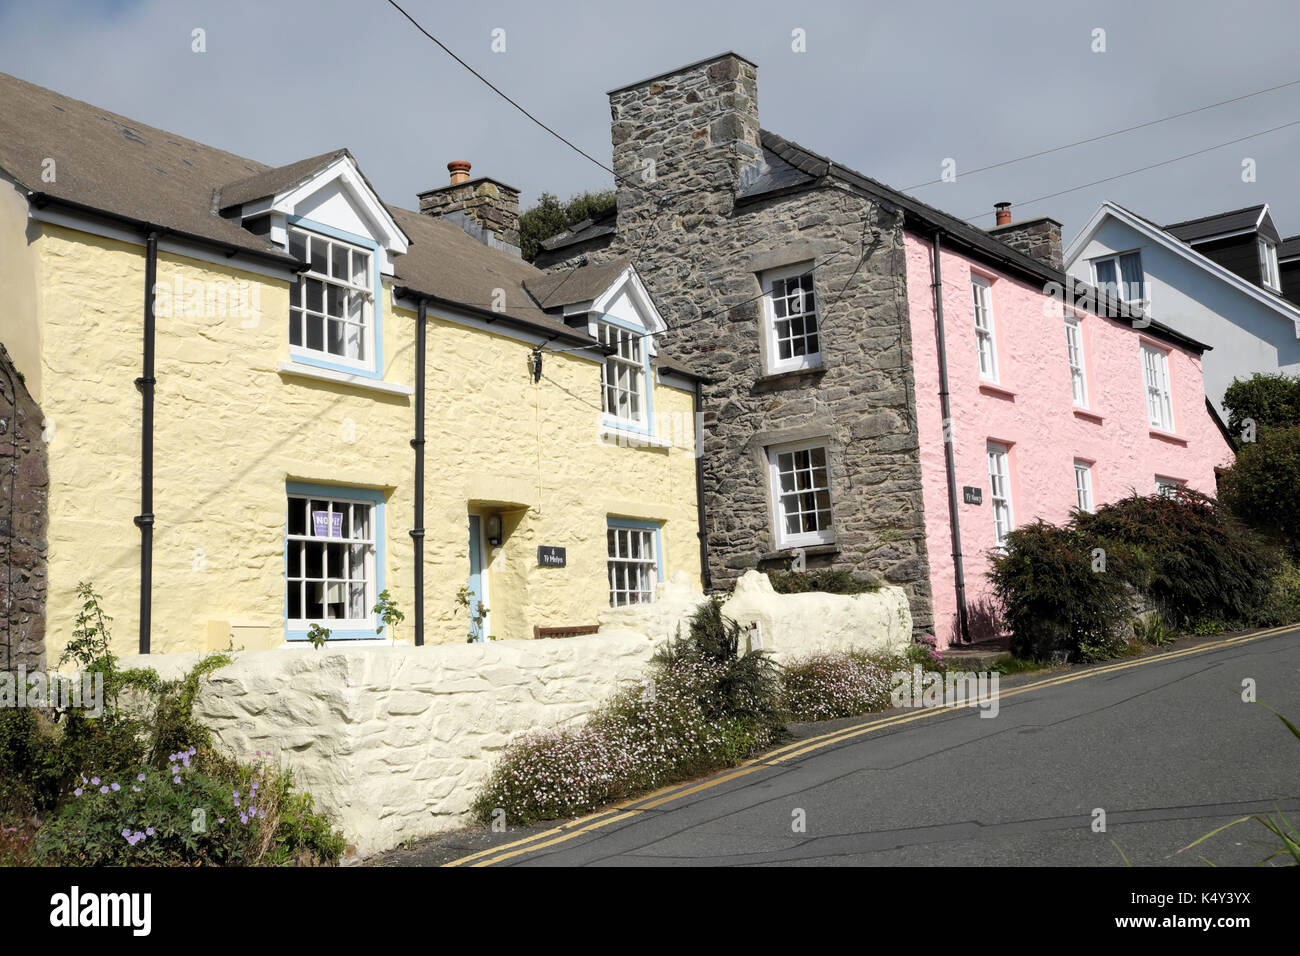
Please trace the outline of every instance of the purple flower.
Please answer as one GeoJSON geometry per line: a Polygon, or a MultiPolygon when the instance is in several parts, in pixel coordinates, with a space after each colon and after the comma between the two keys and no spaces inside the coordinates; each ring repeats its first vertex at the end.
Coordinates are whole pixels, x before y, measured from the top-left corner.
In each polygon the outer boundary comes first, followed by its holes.
{"type": "Polygon", "coordinates": [[[120,784],[116,783],[111,784],[111,789],[115,792],[121,791],[120,784]]]}
{"type": "Polygon", "coordinates": [[[154,828],[148,827],[145,832],[147,836],[153,836],[155,833],[154,828]]]}
{"type": "Polygon", "coordinates": [[[142,772],[137,777],[138,782],[144,782],[146,778],[146,774],[142,772]]]}
{"type": "Polygon", "coordinates": [[[109,792],[109,788],[106,786],[101,786],[99,792],[102,794],[106,794],[109,792]]]}
{"type": "Polygon", "coordinates": [[[91,785],[96,786],[100,785],[100,778],[96,777],[92,777],[91,782],[90,780],[91,785]]]}
{"type": "Polygon", "coordinates": [[[192,745],[188,753],[192,756],[197,755],[197,748],[192,745]]]}
{"type": "Polygon", "coordinates": [[[175,776],[174,778],[173,776],[173,783],[177,785],[181,784],[181,780],[179,776],[175,776]]]}
{"type": "Polygon", "coordinates": [[[226,818],[222,817],[217,819],[217,823],[220,824],[224,824],[226,818]]]}
{"type": "Polygon", "coordinates": [[[125,828],[121,831],[123,837],[129,839],[131,832],[129,829],[125,828]]]}
{"type": "Polygon", "coordinates": [[[74,791],[74,796],[79,797],[84,793],[83,788],[76,788],[74,791]]]}
{"type": "Polygon", "coordinates": [[[247,814],[241,814],[240,818],[241,823],[248,824],[248,818],[247,814]]]}
{"type": "Polygon", "coordinates": [[[141,788],[133,785],[132,787],[132,791],[137,793],[141,791],[141,788]]]}

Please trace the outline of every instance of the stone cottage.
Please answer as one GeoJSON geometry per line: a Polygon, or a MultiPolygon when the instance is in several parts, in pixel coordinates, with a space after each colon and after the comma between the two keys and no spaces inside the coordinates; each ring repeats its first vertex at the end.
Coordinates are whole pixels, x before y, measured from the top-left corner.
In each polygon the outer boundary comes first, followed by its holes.
{"type": "MultiPolygon", "coordinates": [[[[1096,307],[1097,297],[1061,272],[1060,225],[1047,218],[1012,224],[1004,208],[995,229],[986,232],[760,127],[755,63],[730,52],[610,91],[617,211],[548,240],[536,263],[556,274],[626,255],[644,275],[669,324],[661,339],[705,375],[704,485],[709,567],[714,585],[726,585],[749,568],[824,567],[866,573],[907,590],[916,630],[967,634],[963,602],[960,535],[927,534],[927,525],[959,524],[956,471],[943,434],[918,432],[918,394],[933,399],[939,391],[942,328],[929,307],[941,277],[907,265],[936,236],[968,266],[960,295],[971,300],[973,272],[1047,295],[1049,288],[1096,307]]],[[[1058,301],[1054,321],[1018,329],[1037,350],[1059,354],[1064,369],[1067,344],[1058,301]]],[[[1117,322],[1158,338],[1168,332],[1120,304],[1117,322]]],[[[1064,490],[1050,494],[1052,514],[1076,501],[1067,460],[1064,490]]],[[[1186,374],[1199,377],[1200,344],[1178,337],[1176,344],[1190,356],[1186,374]]],[[[983,459],[988,437],[973,428],[966,434],[983,459]]],[[[1213,470],[1197,457],[1196,484],[1213,470]]],[[[993,539],[994,519],[985,503],[983,519],[993,539]]],[[[1209,455],[1227,448],[1216,434],[1209,455]]],[[[1069,414],[1069,373],[1061,381],[1069,414]]],[[[1143,401],[1139,379],[1132,401],[1143,401]]]]}

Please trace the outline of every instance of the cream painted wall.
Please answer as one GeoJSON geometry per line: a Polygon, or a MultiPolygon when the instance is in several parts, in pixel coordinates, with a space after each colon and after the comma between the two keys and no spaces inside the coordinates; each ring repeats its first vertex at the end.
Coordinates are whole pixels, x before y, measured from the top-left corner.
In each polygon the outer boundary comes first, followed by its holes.
{"type": "MultiPolygon", "coordinates": [[[[249,650],[283,642],[285,481],[379,489],[385,497],[384,582],[407,617],[395,637],[412,640],[413,398],[280,373],[276,366],[287,359],[288,283],[162,252],[157,269],[160,287],[226,291],[245,282],[252,314],[217,314],[159,303],[156,368],[153,637],[154,653],[223,647],[233,632],[249,650]]],[[[533,626],[592,624],[607,601],[605,518],[612,514],[661,520],[665,573],[683,570],[698,581],[691,393],[662,386],[655,389],[656,410],[677,413],[687,426],[677,448],[617,448],[598,443],[600,364],[585,356],[547,353],[540,383],[528,371],[529,343],[430,314],[428,336],[425,577],[427,643],[464,641],[468,623],[454,596],[468,578],[468,512],[506,510],[507,538],[492,557],[490,576],[491,631],[500,638],[530,638],[533,626]],[[566,569],[536,567],[538,543],[568,548],[566,569]]],[[[89,579],[104,594],[119,653],[137,649],[140,533],[131,520],[140,510],[140,396],[133,383],[141,366],[143,247],[47,224],[33,246],[40,283],[37,299],[46,413],[56,427],[51,448],[49,649],[54,660],[74,627],[76,582],[89,579]]],[[[415,315],[393,307],[388,286],[384,291],[383,349],[385,381],[414,386],[415,315]]]]}

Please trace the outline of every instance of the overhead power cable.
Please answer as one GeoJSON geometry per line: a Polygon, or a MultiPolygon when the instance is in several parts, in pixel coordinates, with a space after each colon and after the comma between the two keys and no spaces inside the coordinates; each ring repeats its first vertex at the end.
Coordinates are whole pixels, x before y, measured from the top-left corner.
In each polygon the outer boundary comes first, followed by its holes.
{"type": "MultiPolygon", "coordinates": [[[[1221,143],[1162,161],[1072,187],[1018,202],[1013,205],[1025,205],[1060,196],[1164,166],[1213,151],[1227,146],[1239,143],[1288,128],[1300,125],[1300,120],[1296,120],[1221,143]]],[[[995,214],[987,211],[970,216],[962,217],[970,221],[995,214]]]]}
{"type": "MultiPolygon", "coordinates": [[[[999,168],[1102,140],[1208,110],[1300,84],[1300,79],[1297,79],[1218,102],[1173,114],[1123,128],[1010,159],[986,165],[961,173],[963,178],[993,169],[999,168]]],[[[903,191],[922,188],[941,183],[945,181],[941,178],[903,187],[903,191]]]]}

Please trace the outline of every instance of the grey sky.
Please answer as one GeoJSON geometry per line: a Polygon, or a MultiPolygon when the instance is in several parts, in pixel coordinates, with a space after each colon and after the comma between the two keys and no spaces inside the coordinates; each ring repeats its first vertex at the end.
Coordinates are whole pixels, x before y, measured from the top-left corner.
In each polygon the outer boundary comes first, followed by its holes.
{"type": "MultiPolygon", "coordinates": [[[[1027,207],[1020,202],[1300,119],[1300,85],[1108,140],[969,177],[962,171],[1296,79],[1300,5],[1293,2],[996,2],[799,3],[660,0],[656,3],[455,3],[409,0],[403,4],[426,28],[546,122],[606,164],[610,155],[607,90],[730,48],[758,63],[761,123],[780,135],[899,188],[937,178],[944,157],[956,159],[958,180],[913,191],[916,196],[961,217],[989,211],[996,200],[1016,201],[1015,218],[1044,214],[1062,220],[1068,242],[1102,199],[1110,198],[1165,223],[1266,201],[1284,236],[1300,232],[1300,187],[1294,174],[1300,126],[1027,207]],[[1241,181],[1244,157],[1257,160],[1257,182],[1241,181]],[[492,29],[505,29],[506,53],[490,51],[492,29]],[[807,53],[791,51],[793,29],[806,30],[807,53]],[[1106,53],[1091,52],[1093,29],[1106,30],[1106,53]]],[[[525,208],[545,189],[562,196],[611,184],[611,177],[533,125],[422,36],[383,0],[165,0],[11,3],[0,0],[0,70],[217,147],[277,165],[347,145],[387,201],[414,209],[416,191],[447,182],[446,161],[468,158],[476,175],[490,175],[522,188],[525,208]],[[206,30],[207,53],[191,53],[191,30],[206,30]]]]}

